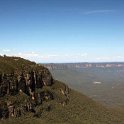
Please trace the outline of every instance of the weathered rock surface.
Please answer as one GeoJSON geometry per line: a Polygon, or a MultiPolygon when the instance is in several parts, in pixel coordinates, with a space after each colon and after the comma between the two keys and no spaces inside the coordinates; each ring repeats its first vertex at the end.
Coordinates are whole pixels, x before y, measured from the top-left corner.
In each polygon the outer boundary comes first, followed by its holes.
{"type": "Polygon", "coordinates": [[[7,94],[14,95],[19,92],[23,92],[27,94],[32,95],[33,92],[35,92],[35,89],[38,88],[42,88],[44,86],[48,86],[52,85],[53,80],[51,74],[50,76],[47,72],[47,74],[44,72],[43,74],[34,72],[35,71],[32,71],[30,72],[26,74],[25,75],[22,71],[21,74],[17,75],[13,74],[0,74],[0,96],[5,96],[7,94]]]}
{"type": "MultiPolygon", "coordinates": [[[[30,65],[23,64],[21,65],[19,60],[19,57],[15,64],[14,61],[15,63],[15,57],[13,63],[13,59],[11,57],[7,59],[11,59],[14,68],[12,69],[11,67],[11,71],[6,71],[0,67],[0,70],[4,70],[2,71],[0,71],[0,119],[2,119],[14,117],[19,117],[29,112],[34,113],[34,117],[36,114],[37,116],[36,107],[40,105],[45,101],[46,102],[53,100],[55,96],[53,92],[50,87],[52,87],[54,80],[49,70],[42,66],[34,63],[30,65]],[[20,66],[23,67],[19,69],[20,66]],[[19,63],[20,65],[18,68],[19,63]]],[[[62,95],[67,96],[67,87],[63,87],[61,90],[64,94],[62,95]]],[[[51,106],[48,106],[46,110],[49,111],[51,110],[51,106]]],[[[2,61],[5,59],[1,58],[3,59],[2,61]]]]}
{"type": "Polygon", "coordinates": [[[15,108],[14,104],[11,103],[11,101],[4,103],[6,105],[4,106],[3,107],[1,102],[0,109],[0,118],[14,117],[18,117],[21,116],[22,112],[21,108],[22,109],[23,107],[23,111],[31,112],[35,112],[34,108],[35,108],[36,105],[42,104],[43,99],[44,100],[48,100],[53,99],[53,97],[52,93],[48,92],[43,92],[37,93],[34,91],[38,88],[42,89],[43,85],[48,86],[52,85],[53,81],[51,80],[53,80],[51,74],[49,77],[49,73],[47,71],[42,73],[37,72],[33,71],[26,73],[25,75],[22,71],[19,75],[11,74],[4,74],[6,73],[0,74],[0,97],[4,97],[10,95],[17,95],[19,93],[24,93],[30,97],[31,99],[30,101],[25,104],[25,105],[20,108],[15,108]]]}

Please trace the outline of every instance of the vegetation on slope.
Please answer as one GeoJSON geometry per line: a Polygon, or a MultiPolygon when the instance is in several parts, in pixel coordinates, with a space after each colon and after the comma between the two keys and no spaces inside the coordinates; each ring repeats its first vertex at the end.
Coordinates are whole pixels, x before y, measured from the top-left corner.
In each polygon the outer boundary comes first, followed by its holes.
{"type": "Polygon", "coordinates": [[[53,85],[50,89],[50,91],[54,92],[54,96],[56,96],[54,100],[45,102],[41,105],[36,108],[39,114],[39,116],[37,117],[33,117],[31,113],[29,113],[26,115],[19,118],[11,118],[6,120],[2,120],[1,123],[2,124],[17,124],[15,123],[22,124],[22,123],[29,124],[52,124],[75,124],[116,124],[123,124],[124,121],[120,114],[116,113],[116,114],[111,110],[109,110],[105,108],[101,105],[100,104],[93,101],[89,98],[75,91],[71,90],[69,92],[69,102],[68,104],[64,106],[60,104],[59,105],[58,98],[59,98],[62,100],[65,98],[61,99],[62,95],[60,93],[59,95],[59,90],[63,84],[60,83],[62,82],[55,81],[53,85]],[[51,106],[51,108],[48,112],[47,107],[50,106],[51,106]]]}
{"type": "MultiPolygon", "coordinates": [[[[6,119],[4,119],[0,120],[0,124],[24,124],[22,123],[29,124],[60,124],[89,124],[124,124],[124,120],[118,111],[118,114],[116,111],[110,110],[95,102],[91,99],[86,96],[68,88],[65,84],[59,81],[55,80],[53,80],[53,84],[50,86],[44,86],[41,88],[37,88],[35,92],[37,93],[42,92],[48,92],[52,93],[53,97],[53,99],[47,100],[43,100],[42,104],[37,105],[34,110],[36,111],[34,112],[27,112],[18,117],[13,117],[6,119]]],[[[38,70],[45,69],[45,68],[29,61],[25,60],[21,58],[11,57],[1,57],[0,59],[0,64],[3,66],[0,66],[1,73],[2,72],[6,72],[15,70],[26,69],[30,70],[31,66],[34,69],[40,69],[38,70]],[[3,63],[4,65],[4,61],[5,61],[5,69],[4,67],[1,63],[3,63]],[[17,59],[19,60],[14,60],[17,59]]],[[[1,98],[0,101],[12,100],[16,106],[17,105],[19,104],[23,105],[24,101],[31,98],[27,95],[26,94],[22,92],[13,96],[9,95],[7,95],[1,98]]]]}

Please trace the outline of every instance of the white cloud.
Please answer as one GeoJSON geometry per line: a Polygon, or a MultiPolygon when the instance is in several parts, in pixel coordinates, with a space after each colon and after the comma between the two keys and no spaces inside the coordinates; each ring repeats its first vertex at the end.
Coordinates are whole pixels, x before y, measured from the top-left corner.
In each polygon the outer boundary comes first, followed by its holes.
{"type": "Polygon", "coordinates": [[[88,54],[87,53],[84,53],[80,54],[52,54],[40,55],[35,58],[39,61],[50,62],[75,62],[82,61],[87,58],[88,54]]]}
{"type": "Polygon", "coordinates": [[[38,52],[33,52],[35,51],[31,52],[26,52],[12,53],[6,54],[9,56],[18,56],[23,58],[28,59],[32,61],[41,62],[46,62],[53,61],[59,59],[60,56],[55,54],[42,54],[38,52]]]}
{"type": "Polygon", "coordinates": [[[40,55],[39,58],[45,59],[49,59],[52,58],[50,59],[55,58],[60,56],[55,54],[51,54],[49,55],[40,55]]]}
{"type": "Polygon", "coordinates": [[[112,62],[114,61],[115,62],[124,61],[124,56],[105,56],[101,57],[97,57],[96,60],[101,62],[105,61],[103,62],[109,62],[107,61],[112,62]]]}
{"type": "Polygon", "coordinates": [[[59,54],[52,53],[48,54],[45,54],[41,52],[35,51],[23,52],[19,52],[16,50],[5,49],[1,49],[1,55],[7,54],[5,55],[10,56],[18,56],[23,58],[28,59],[32,61],[41,62],[110,62],[114,61],[115,62],[124,61],[124,55],[108,56],[96,56],[91,54],[90,56],[88,53],[85,52],[83,53],[76,53],[78,54],[74,53],[76,54],[72,53],[73,54],[69,53],[64,54],[60,53],[62,54],[57,53],[59,54]]]}
{"type": "Polygon", "coordinates": [[[18,53],[17,56],[24,57],[29,57],[27,58],[34,57],[39,57],[40,55],[38,53],[34,52],[28,52],[26,53],[18,53]]]}
{"type": "Polygon", "coordinates": [[[82,57],[87,57],[89,55],[86,53],[80,54],[82,57]]]}
{"type": "Polygon", "coordinates": [[[1,51],[6,52],[10,52],[12,50],[8,49],[4,49],[1,51]]]}
{"type": "Polygon", "coordinates": [[[94,14],[106,13],[110,13],[116,11],[114,10],[92,10],[90,11],[85,11],[83,14],[87,15],[94,14]]]}
{"type": "Polygon", "coordinates": [[[95,59],[102,61],[106,61],[111,60],[111,57],[98,57],[95,59]]]}
{"type": "Polygon", "coordinates": [[[124,59],[124,56],[117,56],[116,58],[120,59],[124,59]]]}
{"type": "Polygon", "coordinates": [[[61,56],[70,57],[87,57],[89,55],[86,53],[80,53],[76,54],[65,54],[61,56]]]}

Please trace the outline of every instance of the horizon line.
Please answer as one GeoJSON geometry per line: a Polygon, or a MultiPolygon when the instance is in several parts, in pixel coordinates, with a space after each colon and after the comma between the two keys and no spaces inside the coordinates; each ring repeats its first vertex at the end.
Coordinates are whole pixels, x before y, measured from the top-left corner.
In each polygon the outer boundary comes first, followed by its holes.
{"type": "Polygon", "coordinates": [[[80,64],[85,63],[89,64],[96,63],[124,63],[124,61],[120,62],[122,61],[117,62],[113,61],[109,61],[109,62],[104,61],[102,62],[46,62],[40,63],[42,62],[36,64],[77,64],[75,63],[79,64],[82,63],[80,64]]]}

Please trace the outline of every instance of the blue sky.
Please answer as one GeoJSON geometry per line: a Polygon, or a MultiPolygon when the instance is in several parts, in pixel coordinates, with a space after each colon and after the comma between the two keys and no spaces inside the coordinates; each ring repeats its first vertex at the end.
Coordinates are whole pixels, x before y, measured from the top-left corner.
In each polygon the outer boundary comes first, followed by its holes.
{"type": "Polygon", "coordinates": [[[124,61],[124,0],[0,0],[0,53],[1,55],[5,54],[11,56],[19,56],[38,62],[71,62],[92,62],[115,61],[124,61]]]}

